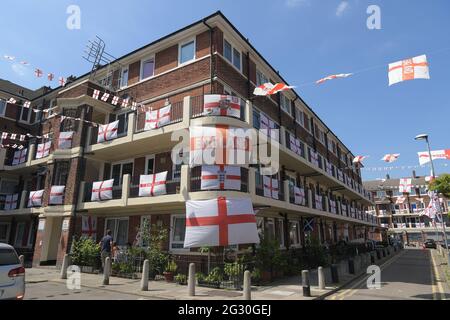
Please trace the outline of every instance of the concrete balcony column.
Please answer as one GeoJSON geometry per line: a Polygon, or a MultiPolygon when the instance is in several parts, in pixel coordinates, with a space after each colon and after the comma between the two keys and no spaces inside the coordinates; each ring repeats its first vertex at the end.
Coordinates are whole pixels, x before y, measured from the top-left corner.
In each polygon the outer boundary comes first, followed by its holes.
{"type": "Polygon", "coordinates": [[[84,201],[84,194],[85,186],[86,182],[85,181],[81,181],[79,189],[78,197],[77,206],[80,207],[84,201]]]}
{"type": "Polygon", "coordinates": [[[6,154],[6,149],[2,148],[0,150],[0,170],[3,170],[4,169],[6,154]]]}
{"type": "Polygon", "coordinates": [[[328,196],[324,195],[323,198],[324,196],[325,208],[324,206],[324,211],[329,212],[330,212],[330,208],[328,198],[328,196]]]}
{"type": "Polygon", "coordinates": [[[191,111],[191,96],[187,96],[183,98],[183,119],[182,124],[183,122],[183,127],[187,127],[187,129],[190,125],[191,111]]]}
{"type": "Polygon", "coordinates": [[[30,144],[28,150],[27,161],[27,165],[29,166],[31,165],[31,161],[32,161],[35,154],[36,146],[36,144],[30,144]]]}
{"type": "Polygon", "coordinates": [[[86,139],[85,143],[85,147],[86,147],[90,146],[92,135],[92,128],[93,127],[89,126],[85,129],[87,129],[86,139]]]}
{"type": "Polygon", "coordinates": [[[189,200],[190,184],[190,169],[188,165],[184,164],[181,166],[180,181],[180,192],[185,200],[189,200]]]}
{"type": "Polygon", "coordinates": [[[288,203],[290,202],[290,187],[289,180],[285,180],[283,181],[284,185],[284,201],[288,203]]]}
{"type": "Polygon", "coordinates": [[[250,100],[246,100],[245,103],[245,120],[249,125],[250,128],[253,128],[253,105],[251,101],[250,100]]]}
{"type": "Polygon", "coordinates": [[[308,207],[312,209],[313,208],[312,199],[312,193],[311,189],[308,189],[308,195],[307,193],[308,199],[308,207]]]}
{"type": "Polygon", "coordinates": [[[135,131],[136,125],[136,113],[134,112],[128,114],[128,122],[127,133],[127,137],[131,140],[133,140],[133,136],[135,131]]]}
{"type": "Polygon", "coordinates": [[[24,209],[27,207],[28,197],[27,199],[28,191],[24,190],[23,189],[21,196],[19,205],[19,209],[24,209]]]}
{"type": "Polygon", "coordinates": [[[286,130],[284,126],[280,126],[280,133],[279,131],[280,137],[280,145],[282,145],[282,146],[286,147],[286,130]]]}
{"type": "Polygon", "coordinates": [[[128,205],[127,204],[130,192],[130,185],[131,177],[129,174],[125,174],[122,178],[122,196],[121,198],[124,206],[128,205]]]}
{"type": "Polygon", "coordinates": [[[248,191],[252,197],[256,195],[256,169],[252,167],[250,167],[248,173],[248,180],[249,178],[248,185],[248,191]]]}

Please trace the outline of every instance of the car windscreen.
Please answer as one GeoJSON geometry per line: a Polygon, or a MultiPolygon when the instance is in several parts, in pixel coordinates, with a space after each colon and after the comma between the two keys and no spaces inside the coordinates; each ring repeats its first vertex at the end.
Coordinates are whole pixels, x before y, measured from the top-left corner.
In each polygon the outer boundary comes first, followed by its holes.
{"type": "Polygon", "coordinates": [[[20,262],[17,255],[13,249],[4,248],[0,248],[0,266],[9,265],[13,265],[20,264],[20,262]]]}

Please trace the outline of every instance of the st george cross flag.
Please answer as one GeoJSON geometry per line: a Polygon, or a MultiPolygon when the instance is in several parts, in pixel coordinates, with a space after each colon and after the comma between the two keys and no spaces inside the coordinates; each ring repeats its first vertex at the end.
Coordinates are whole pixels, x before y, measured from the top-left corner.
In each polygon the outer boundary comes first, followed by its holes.
{"type": "Polygon", "coordinates": [[[274,140],[279,141],[279,131],[276,127],[276,123],[265,114],[261,112],[260,115],[260,130],[269,137],[274,140]]]}
{"type": "Polygon", "coordinates": [[[8,194],[10,195],[6,195],[5,200],[4,210],[13,210],[17,209],[18,199],[18,194],[8,194]]]}
{"type": "Polygon", "coordinates": [[[411,193],[412,183],[412,179],[408,178],[402,178],[404,179],[400,179],[399,186],[399,192],[402,193],[411,193]]]}
{"type": "Polygon", "coordinates": [[[428,206],[425,209],[421,214],[421,215],[425,215],[429,217],[431,219],[436,219],[439,207],[440,206],[438,197],[434,191],[430,191],[429,190],[428,195],[430,199],[428,206]]]}
{"type": "Polygon", "coordinates": [[[49,200],[49,204],[56,205],[60,205],[64,204],[64,198],[65,186],[63,185],[61,186],[52,186],[51,188],[49,200]]]}
{"type": "Polygon", "coordinates": [[[43,73],[43,71],[39,69],[35,69],[35,76],[39,78],[40,77],[42,77],[43,73]]]}
{"type": "Polygon", "coordinates": [[[266,96],[275,94],[279,92],[288,90],[296,87],[292,86],[288,86],[282,83],[278,83],[274,84],[270,83],[265,83],[255,88],[253,94],[259,96],[266,96]]]}
{"type": "Polygon", "coordinates": [[[83,214],[82,219],[82,236],[84,237],[91,238],[95,240],[96,239],[97,227],[97,217],[91,216],[84,216],[83,214]]]}
{"type": "Polygon", "coordinates": [[[106,102],[108,99],[110,95],[109,93],[104,93],[101,98],[102,101],[106,102]]]}
{"type": "Polygon", "coordinates": [[[70,149],[72,146],[73,134],[75,133],[72,131],[68,131],[66,132],[60,132],[58,142],[58,149],[70,149]]]}
{"type": "Polygon", "coordinates": [[[113,98],[111,102],[112,105],[117,105],[119,100],[119,97],[117,96],[113,96],[113,98]]]}
{"type": "Polygon", "coordinates": [[[26,161],[27,149],[27,148],[21,150],[15,151],[13,160],[12,164],[13,166],[16,165],[23,163],[26,161]]]}
{"type": "Polygon", "coordinates": [[[309,149],[310,155],[310,162],[313,164],[318,167],[319,165],[319,161],[318,152],[316,152],[312,149],[309,149]]]}
{"type": "Polygon", "coordinates": [[[30,191],[29,196],[28,203],[28,207],[38,207],[42,206],[42,203],[44,190],[39,190],[37,191],[30,191]]]}
{"type": "Polygon", "coordinates": [[[10,104],[16,104],[17,100],[11,97],[11,98],[8,99],[10,100],[6,101],[10,104]]]}
{"type": "Polygon", "coordinates": [[[250,154],[250,141],[244,129],[230,127],[226,125],[218,125],[214,126],[190,127],[190,151],[189,155],[190,161],[190,167],[201,165],[211,165],[234,164],[242,165],[247,164],[250,154]]]}
{"type": "MultiPolygon", "coordinates": [[[[450,149],[445,149],[447,150],[439,150],[431,151],[431,154],[432,160],[441,159],[443,159],[450,160],[450,149]]],[[[430,157],[428,151],[424,151],[426,152],[418,152],[419,161],[420,165],[423,165],[429,162],[430,162],[430,157]]]]}
{"type": "Polygon", "coordinates": [[[140,175],[139,192],[139,196],[142,197],[155,196],[162,195],[166,194],[167,171],[148,175],[140,175]]]}
{"type": "Polygon", "coordinates": [[[275,199],[279,199],[279,191],[278,180],[269,176],[263,176],[263,185],[264,197],[267,197],[275,199]]]}
{"type": "Polygon", "coordinates": [[[300,140],[293,135],[291,134],[289,134],[289,138],[290,150],[291,150],[298,155],[302,156],[301,155],[302,153],[301,144],[300,140]]]}
{"type": "Polygon", "coordinates": [[[201,175],[201,190],[241,190],[241,168],[237,166],[215,165],[210,166],[202,166],[201,175]]]}
{"type": "Polygon", "coordinates": [[[114,178],[109,180],[93,182],[91,201],[98,201],[109,200],[113,199],[113,188],[114,178]]]}
{"type": "Polygon", "coordinates": [[[400,155],[401,154],[387,154],[380,160],[390,163],[396,161],[400,155]]]}
{"type": "Polygon", "coordinates": [[[315,205],[317,210],[323,210],[323,206],[322,197],[321,195],[317,195],[316,193],[315,198],[315,205]]]}
{"type": "Polygon", "coordinates": [[[31,102],[29,101],[25,101],[23,105],[24,108],[29,108],[31,104],[31,102]]]}
{"type": "Polygon", "coordinates": [[[94,99],[98,99],[100,94],[100,90],[95,89],[93,92],[92,98],[93,97],[94,99]]]}
{"type": "Polygon", "coordinates": [[[401,196],[399,197],[398,197],[395,203],[396,204],[403,204],[405,202],[406,198],[407,197],[401,196]]]}
{"type": "Polygon", "coordinates": [[[144,131],[146,131],[154,129],[159,128],[168,124],[171,120],[171,105],[168,105],[164,107],[156,110],[148,111],[145,114],[145,122],[144,131]]]}
{"type": "Polygon", "coordinates": [[[365,156],[355,156],[354,160],[353,158],[353,163],[360,163],[367,157],[365,156]]]}
{"type": "Polygon", "coordinates": [[[66,79],[63,77],[59,77],[58,81],[60,86],[64,87],[66,83],[66,79]]]}
{"type": "Polygon", "coordinates": [[[417,79],[430,79],[428,62],[427,61],[426,55],[419,56],[389,64],[389,86],[403,81],[417,79]]]}
{"type": "Polygon", "coordinates": [[[47,78],[49,81],[53,81],[54,77],[54,74],[52,73],[48,73],[47,78]]]}
{"type": "Polygon", "coordinates": [[[49,142],[42,143],[37,145],[36,159],[38,159],[46,157],[49,155],[51,146],[51,141],[47,141],[49,142]]]}
{"type": "Polygon", "coordinates": [[[186,203],[186,230],[184,244],[184,248],[208,246],[226,246],[240,244],[259,244],[259,239],[255,216],[250,198],[232,198],[220,197],[216,199],[197,201],[188,200],[186,203]]]}
{"type": "Polygon", "coordinates": [[[228,95],[204,95],[204,102],[203,111],[204,115],[219,116],[229,116],[237,118],[240,118],[241,112],[241,99],[237,97],[228,95]]]}
{"type": "Polygon", "coordinates": [[[328,76],[317,81],[316,80],[316,84],[321,84],[329,80],[340,78],[345,78],[350,76],[354,74],[350,73],[344,73],[342,74],[337,74],[328,76]]]}
{"type": "Polygon", "coordinates": [[[121,103],[121,107],[125,108],[128,107],[130,99],[128,98],[124,99],[123,99],[121,103]]]}
{"type": "Polygon", "coordinates": [[[294,186],[294,203],[300,205],[305,205],[305,190],[302,188],[301,188],[294,186]]]}
{"type": "Polygon", "coordinates": [[[100,125],[98,131],[98,137],[97,142],[99,143],[109,141],[114,139],[117,138],[118,132],[119,119],[115,121],[104,125],[100,125]]]}

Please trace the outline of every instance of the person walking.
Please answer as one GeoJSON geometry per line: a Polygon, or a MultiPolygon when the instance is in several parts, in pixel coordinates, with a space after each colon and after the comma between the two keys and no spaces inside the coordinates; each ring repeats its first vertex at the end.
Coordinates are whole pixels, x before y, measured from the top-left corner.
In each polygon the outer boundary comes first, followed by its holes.
{"type": "Polygon", "coordinates": [[[106,257],[112,258],[111,257],[111,253],[112,249],[113,239],[111,235],[111,230],[107,229],[109,230],[106,230],[106,234],[102,239],[100,242],[101,250],[102,272],[104,270],[106,257]]]}

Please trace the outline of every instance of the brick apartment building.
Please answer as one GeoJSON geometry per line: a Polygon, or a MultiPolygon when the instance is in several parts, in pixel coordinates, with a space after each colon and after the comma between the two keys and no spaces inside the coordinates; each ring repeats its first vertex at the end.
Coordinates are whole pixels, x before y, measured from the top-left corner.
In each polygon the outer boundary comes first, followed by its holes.
{"type": "Polygon", "coordinates": [[[109,228],[119,246],[138,245],[137,234],[144,220],[168,229],[170,234],[166,249],[177,255],[195,256],[195,251],[183,248],[185,225],[185,201],[189,199],[213,199],[219,196],[236,197],[251,197],[257,216],[258,229],[267,236],[278,239],[282,248],[301,247],[313,238],[321,242],[335,243],[340,240],[363,241],[380,231],[374,216],[366,212],[367,207],[373,205],[370,194],[364,190],[359,169],[351,165],[353,154],[299,96],[292,90],[267,97],[252,97],[254,87],[266,82],[286,82],[233,25],[218,12],[134,51],[99,69],[95,73],[81,76],[61,87],[48,91],[34,92],[14,86],[11,90],[2,91],[0,106],[3,110],[2,130],[38,135],[25,141],[26,153],[22,162],[13,165],[16,149],[2,149],[1,193],[3,201],[12,194],[18,194],[17,206],[0,212],[0,241],[10,242],[23,252],[33,252],[33,264],[60,264],[63,256],[69,250],[72,237],[81,235],[83,217],[96,218],[95,230],[88,230],[99,240],[109,228]],[[177,142],[171,141],[171,133],[194,126],[226,125],[239,128],[259,128],[263,116],[273,120],[273,128],[279,129],[280,156],[281,170],[274,176],[279,186],[278,199],[264,196],[263,179],[257,166],[241,167],[241,191],[222,191],[200,190],[200,169],[172,163],[171,150],[177,142]],[[203,113],[204,97],[211,94],[225,94],[240,97],[241,117],[209,116],[203,113]],[[151,197],[138,197],[139,175],[167,172],[167,194],[151,197]],[[145,110],[156,110],[171,104],[170,122],[162,128],[145,131],[145,110]],[[114,179],[112,200],[91,201],[93,182],[114,179]],[[99,127],[91,123],[105,124],[118,120],[118,138],[107,142],[97,143],[99,127]],[[62,205],[49,204],[51,186],[65,186],[62,205]],[[137,110],[112,105],[113,96],[137,102],[137,110]],[[73,132],[70,148],[58,148],[62,132],[73,132]],[[30,191],[44,190],[41,205],[30,203],[30,191]],[[49,112],[30,112],[19,106],[25,100],[31,100],[31,106],[49,112]],[[304,192],[304,200],[295,204],[294,185],[304,192]],[[95,89],[111,95],[105,101],[93,97],[95,89]],[[4,102],[12,95],[19,101],[16,106],[4,102]],[[304,229],[305,219],[313,223],[313,229],[304,229]],[[42,156],[42,148],[47,141],[50,150],[42,156]],[[300,140],[298,146],[291,145],[292,137],[300,140]]]}
{"type": "MultiPolygon", "coordinates": [[[[392,179],[388,176],[382,180],[365,181],[363,185],[372,195],[375,205],[369,208],[372,213],[377,215],[380,225],[385,228],[388,228],[388,234],[401,238],[403,242],[419,244],[428,239],[442,240],[442,227],[440,223],[434,225],[429,217],[424,215],[424,211],[430,202],[430,198],[428,194],[428,182],[426,178],[417,176],[414,172],[411,178],[411,193],[404,193],[399,190],[400,179],[392,179]]],[[[450,199],[440,198],[442,212],[444,212],[444,219],[446,227],[450,228],[447,213],[450,207],[450,199]]],[[[446,235],[450,236],[449,228],[446,235]]]]}

